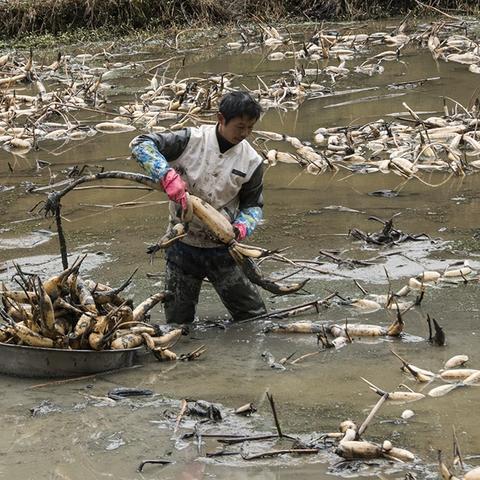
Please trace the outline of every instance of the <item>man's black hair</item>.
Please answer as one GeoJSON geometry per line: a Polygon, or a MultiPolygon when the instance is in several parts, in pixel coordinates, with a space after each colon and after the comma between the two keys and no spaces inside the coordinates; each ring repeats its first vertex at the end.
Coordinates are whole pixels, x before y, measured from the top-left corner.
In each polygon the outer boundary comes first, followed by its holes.
{"type": "Polygon", "coordinates": [[[262,112],[262,109],[259,103],[248,93],[244,91],[235,91],[227,94],[222,98],[219,106],[219,110],[222,114],[225,120],[225,124],[234,118],[246,116],[248,118],[258,120],[262,112]]]}

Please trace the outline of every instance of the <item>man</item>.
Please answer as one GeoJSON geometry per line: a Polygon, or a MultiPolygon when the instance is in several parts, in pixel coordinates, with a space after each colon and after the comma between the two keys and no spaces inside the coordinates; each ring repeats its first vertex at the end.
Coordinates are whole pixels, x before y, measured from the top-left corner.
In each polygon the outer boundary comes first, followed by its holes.
{"type": "MultiPolygon", "coordinates": [[[[224,96],[220,102],[216,125],[204,125],[198,128],[186,128],[173,133],[141,135],[133,140],[131,144],[133,157],[155,181],[160,182],[170,200],[170,225],[181,222],[181,213],[187,206],[186,191],[199,197],[224,214],[233,225],[237,240],[241,241],[253,232],[262,217],[263,197],[263,174],[262,159],[246,140],[262,111],[260,106],[247,92],[233,92],[224,96]]],[[[165,288],[174,293],[173,298],[165,303],[166,322],[189,323],[193,321],[203,278],[208,278],[234,320],[239,320],[265,313],[265,306],[256,287],[248,280],[229,254],[227,247],[219,242],[199,220],[195,219],[190,223],[188,234],[166,250],[166,267],[165,288]]]]}

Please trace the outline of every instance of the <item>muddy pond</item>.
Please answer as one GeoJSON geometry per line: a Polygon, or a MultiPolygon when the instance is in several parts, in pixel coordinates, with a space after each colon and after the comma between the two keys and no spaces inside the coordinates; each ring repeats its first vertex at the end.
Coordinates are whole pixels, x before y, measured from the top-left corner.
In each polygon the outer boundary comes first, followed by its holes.
{"type": "MultiPolygon", "coordinates": [[[[330,443],[314,455],[288,455],[248,460],[244,456],[290,446],[286,441],[265,440],[227,447],[237,455],[207,457],[223,447],[209,436],[183,437],[188,433],[256,434],[276,431],[266,393],[273,394],[283,432],[309,440],[337,430],[341,421],[351,418],[360,426],[379,398],[360,377],[388,391],[398,390],[400,383],[425,394],[442,382],[417,383],[400,370],[401,364],[391,353],[392,349],[413,364],[438,373],[447,359],[459,354],[469,355],[468,368],[480,368],[479,337],[479,282],[475,273],[480,267],[480,177],[473,168],[464,171],[426,169],[413,175],[349,168],[326,169],[314,175],[299,164],[278,162],[266,163],[264,221],[249,243],[271,249],[289,247],[284,253],[291,259],[317,260],[317,271],[305,268],[289,279],[311,278],[301,294],[277,298],[263,292],[269,309],[275,310],[323,298],[336,291],[345,299],[364,296],[353,280],[371,294],[387,294],[390,285],[394,292],[427,269],[442,273],[454,263],[467,261],[473,272],[468,278],[428,285],[421,304],[404,313],[404,334],[400,337],[357,338],[343,348],[320,350],[316,334],[264,333],[265,320],[218,328],[211,324],[228,318],[212,287],[204,283],[198,311],[199,320],[177,346],[184,353],[205,343],[208,352],[193,362],[159,362],[145,352],[137,361],[142,367],[83,380],[32,388],[49,380],[0,376],[0,478],[13,480],[38,479],[280,479],[379,478],[386,479],[437,478],[437,450],[441,449],[450,465],[453,426],[456,432],[467,469],[480,465],[480,419],[477,413],[480,390],[475,386],[456,389],[441,398],[427,397],[410,404],[385,403],[370,424],[364,437],[380,445],[385,439],[416,454],[412,464],[380,459],[344,462],[330,443]],[[426,234],[429,239],[377,246],[348,236],[351,228],[377,233],[383,226],[368,216],[388,220],[394,216],[394,226],[407,234],[426,234]],[[175,427],[183,399],[200,399],[219,404],[224,420],[212,423],[186,414],[175,427]],[[106,395],[118,386],[151,389],[155,395],[114,401],[106,395]],[[439,347],[428,341],[427,313],[442,326],[447,344],[439,347]],[[317,354],[282,369],[271,368],[266,351],[277,360],[290,355],[317,354]],[[352,268],[321,255],[321,250],[370,263],[352,268]],[[258,411],[249,417],[234,416],[233,410],[252,401],[258,411]],[[138,473],[138,464],[147,459],[168,459],[168,465],[148,464],[138,473]],[[407,420],[400,415],[408,408],[416,414],[407,420]]],[[[470,110],[478,93],[479,77],[464,64],[434,57],[431,50],[414,41],[401,45],[400,55],[388,61],[373,61],[384,68],[371,75],[355,72],[355,68],[385,50],[397,50],[378,41],[351,47],[354,55],[344,63],[349,73],[324,72],[328,66],[337,66],[343,57],[315,60],[268,57],[272,53],[293,49],[284,43],[273,47],[253,41],[238,48],[239,32],[226,35],[180,35],[166,43],[152,37],[136,44],[125,41],[65,48],[76,82],[108,63],[113,74],[103,76],[102,103],[69,110],[63,116],[85,127],[86,136],[76,140],[69,137],[38,139],[37,147],[20,154],[0,148],[0,280],[11,283],[14,262],[44,278],[62,269],[54,219],[45,217],[32,207],[46,198],[45,192],[27,193],[28,188],[66,180],[76,169],[141,171],[129,156],[129,140],[149,128],[139,123],[134,131],[110,134],[93,130],[96,123],[108,121],[128,104],[141,103],[156,73],[159,82],[224,74],[231,80],[230,87],[256,89],[273,83],[299,65],[320,72],[312,81],[326,88],[300,98],[273,98],[255,129],[287,135],[313,146],[314,132],[321,128],[362,126],[380,120],[416,125],[404,102],[422,118],[445,117],[445,103],[451,114],[470,110]],[[99,55],[95,57],[75,57],[86,53],[99,55]]],[[[85,277],[117,286],[139,267],[127,294],[136,304],[162,288],[164,260],[159,253],[151,263],[144,250],[162,235],[167,223],[166,196],[160,192],[135,189],[92,188],[74,191],[62,199],[63,224],[71,262],[79,254],[88,253],[81,271],[85,277]]],[[[276,323],[306,320],[388,325],[396,318],[394,309],[369,312],[334,301],[328,307],[276,323]]],[[[325,31],[354,34],[396,31],[401,18],[380,24],[340,24],[324,26],[325,31]]],[[[297,52],[320,27],[310,24],[277,29],[285,36],[292,35],[297,52]]],[[[258,151],[276,150],[295,153],[290,143],[252,136],[258,151]]],[[[478,41],[480,26],[471,19],[457,29],[443,32],[442,43],[451,35],[465,35],[478,41]]],[[[296,267],[268,261],[261,268],[276,278],[298,271],[296,267]]],[[[41,80],[49,93],[62,85],[62,69],[41,80]]],[[[37,85],[18,83],[8,94],[38,96],[37,85]]],[[[37,64],[47,65],[55,60],[56,52],[35,52],[37,64]]],[[[161,306],[154,308],[151,322],[164,323],[161,306]]],[[[184,115],[155,123],[166,128],[184,115]]],[[[480,159],[469,149],[468,162],[480,159]]]]}

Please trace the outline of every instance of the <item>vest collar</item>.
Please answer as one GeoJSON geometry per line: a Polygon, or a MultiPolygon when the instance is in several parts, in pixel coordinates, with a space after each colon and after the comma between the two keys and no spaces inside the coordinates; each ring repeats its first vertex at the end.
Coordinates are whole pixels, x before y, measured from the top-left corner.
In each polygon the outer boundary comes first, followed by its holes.
{"type": "Polygon", "coordinates": [[[219,127],[218,122],[215,127],[215,133],[217,141],[217,143],[220,153],[222,154],[235,147],[237,144],[232,143],[225,139],[219,132],[219,127]]]}

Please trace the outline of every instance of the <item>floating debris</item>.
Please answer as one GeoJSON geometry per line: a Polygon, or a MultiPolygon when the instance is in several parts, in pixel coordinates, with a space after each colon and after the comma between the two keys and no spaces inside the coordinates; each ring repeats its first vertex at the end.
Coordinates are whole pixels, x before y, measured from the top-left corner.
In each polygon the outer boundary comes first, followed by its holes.
{"type": "Polygon", "coordinates": [[[39,405],[30,409],[30,412],[33,417],[47,415],[53,413],[57,413],[62,411],[62,409],[49,400],[43,400],[39,405]]]}
{"type": "Polygon", "coordinates": [[[257,410],[253,403],[250,402],[240,407],[235,410],[235,414],[244,416],[248,416],[251,415],[257,411],[257,410]]]}
{"type": "Polygon", "coordinates": [[[403,411],[401,415],[401,418],[405,420],[408,420],[415,416],[415,415],[414,411],[410,410],[411,409],[407,409],[403,411]]]}
{"type": "Polygon", "coordinates": [[[446,370],[458,367],[463,365],[468,362],[469,358],[467,355],[455,355],[455,356],[446,361],[444,365],[444,369],[446,370]]]}
{"type": "Polygon", "coordinates": [[[187,402],[186,410],[186,414],[200,417],[209,419],[216,422],[221,421],[223,417],[219,406],[203,400],[196,400],[198,401],[187,402]]]}
{"type": "Polygon", "coordinates": [[[137,396],[151,396],[155,393],[152,390],[146,389],[126,387],[116,387],[109,391],[107,395],[110,398],[114,400],[121,400],[128,397],[137,396]]]}
{"type": "Polygon", "coordinates": [[[419,392],[415,392],[410,389],[403,391],[399,391],[387,392],[379,388],[372,383],[362,377],[361,378],[368,386],[369,384],[369,388],[376,393],[381,396],[386,395],[386,399],[393,402],[405,403],[410,402],[417,401],[425,398],[425,395],[419,392]]]}
{"type": "Polygon", "coordinates": [[[395,228],[393,224],[393,218],[400,214],[397,214],[388,220],[383,220],[377,217],[371,216],[370,215],[369,220],[374,220],[382,223],[385,227],[379,232],[370,234],[362,231],[356,228],[354,228],[349,231],[349,235],[357,239],[362,240],[368,243],[372,243],[376,245],[393,245],[407,241],[417,241],[428,240],[432,241],[428,235],[424,233],[416,234],[407,234],[395,228]]]}

